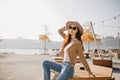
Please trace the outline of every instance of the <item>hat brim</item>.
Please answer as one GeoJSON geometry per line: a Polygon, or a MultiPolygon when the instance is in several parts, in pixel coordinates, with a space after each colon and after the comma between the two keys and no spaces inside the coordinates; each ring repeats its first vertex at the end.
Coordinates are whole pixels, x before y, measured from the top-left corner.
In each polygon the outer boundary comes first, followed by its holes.
{"type": "Polygon", "coordinates": [[[76,25],[78,28],[82,36],[83,32],[83,29],[81,25],[77,22],[72,21],[68,21],[66,24],[66,29],[68,29],[70,25],[76,25]]]}

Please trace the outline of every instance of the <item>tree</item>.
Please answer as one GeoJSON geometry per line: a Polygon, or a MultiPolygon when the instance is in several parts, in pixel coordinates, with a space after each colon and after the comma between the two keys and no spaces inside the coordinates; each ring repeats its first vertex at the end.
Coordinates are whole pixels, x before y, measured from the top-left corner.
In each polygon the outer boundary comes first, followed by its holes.
{"type": "MultiPolygon", "coordinates": [[[[90,49],[90,43],[95,41],[92,33],[91,29],[84,29],[83,36],[82,34],[82,39],[83,43],[87,43],[88,45],[88,52],[90,49]]],[[[99,35],[95,35],[97,43],[98,42],[102,41],[101,40],[101,39],[97,37],[99,35]]]]}
{"type": "Polygon", "coordinates": [[[44,41],[44,54],[46,54],[46,49],[47,51],[46,45],[46,41],[50,41],[49,37],[48,36],[49,32],[48,34],[48,28],[46,24],[44,25],[45,29],[45,33],[44,34],[39,36],[39,41],[44,41]]]}

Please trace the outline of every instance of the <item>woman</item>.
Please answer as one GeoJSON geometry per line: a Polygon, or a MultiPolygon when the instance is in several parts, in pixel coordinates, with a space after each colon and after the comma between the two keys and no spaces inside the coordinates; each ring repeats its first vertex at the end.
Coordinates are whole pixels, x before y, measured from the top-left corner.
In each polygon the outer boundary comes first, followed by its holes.
{"type": "Polygon", "coordinates": [[[83,29],[79,23],[77,22],[72,21],[68,21],[66,24],[66,27],[64,27],[58,30],[59,34],[64,38],[64,40],[61,51],[60,50],[60,55],[63,56],[63,63],[61,64],[55,62],[49,61],[47,61],[47,60],[43,62],[44,76],[44,80],[50,80],[50,69],[52,69],[58,72],[59,74],[56,80],[67,80],[73,76],[74,72],[74,66],[76,62],[77,57],[78,55],[85,68],[88,72],[90,77],[90,75],[94,76],[91,71],[87,62],[84,56],[83,50],[84,50],[82,42],[81,37],[83,33],[83,29]],[[67,35],[64,34],[64,30],[65,32],[67,29],[68,34],[67,32],[67,35]]]}

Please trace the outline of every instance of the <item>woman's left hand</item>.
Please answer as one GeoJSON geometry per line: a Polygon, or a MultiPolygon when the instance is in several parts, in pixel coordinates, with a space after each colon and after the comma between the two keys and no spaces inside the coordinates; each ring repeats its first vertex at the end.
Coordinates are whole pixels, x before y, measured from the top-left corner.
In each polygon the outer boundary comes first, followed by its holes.
{"type": "Polygon", "coordinates": [[[96,76],[91,72],[90,71],[89,76],[90,78],[91,76],[94,77],[96,76]]]}

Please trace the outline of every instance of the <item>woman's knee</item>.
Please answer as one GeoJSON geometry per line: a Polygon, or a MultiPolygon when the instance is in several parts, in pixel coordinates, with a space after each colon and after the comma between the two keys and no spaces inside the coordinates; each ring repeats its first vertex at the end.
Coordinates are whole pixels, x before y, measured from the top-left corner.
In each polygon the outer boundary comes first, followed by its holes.
{"type": "Polygon", "coordinates": [[[49,62],[50,61],[46,60],[44,61],[43,61],[42,65],[44,66],[48,64],[49,62]]]}
{"type": "Polygon", "coordinates": [[[44,61],[43,61],[42,65],[45,66],[45,65],[49,65],[50,63],[50,61],[46,60],[44,61]]]}

